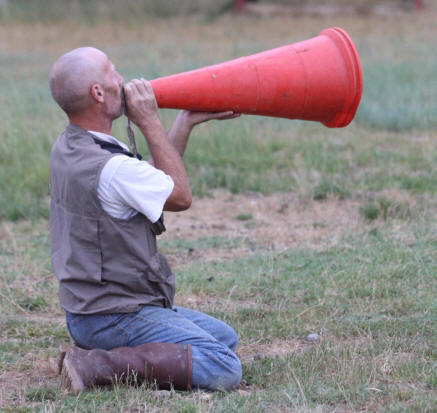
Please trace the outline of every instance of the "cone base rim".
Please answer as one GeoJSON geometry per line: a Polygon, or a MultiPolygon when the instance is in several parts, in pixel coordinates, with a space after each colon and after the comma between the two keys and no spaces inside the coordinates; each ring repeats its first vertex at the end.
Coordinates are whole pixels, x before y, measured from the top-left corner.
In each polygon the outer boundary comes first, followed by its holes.
{"type": "Polygon", "coordinates": [[[322,123],[328,127],[346,127],[354,118],[361,100],[362,92],[362,72],[359,57],[355,47],[349,35],[342,29],[337,27],[336,27],[323,30],[320,34],[328,36],[337,45],[344,57],[347,67],[347,72],[349,75],[349,80],[350,90],[349,94],[346,98],[341,112],[339,113],[332,119],[322,123]]]}

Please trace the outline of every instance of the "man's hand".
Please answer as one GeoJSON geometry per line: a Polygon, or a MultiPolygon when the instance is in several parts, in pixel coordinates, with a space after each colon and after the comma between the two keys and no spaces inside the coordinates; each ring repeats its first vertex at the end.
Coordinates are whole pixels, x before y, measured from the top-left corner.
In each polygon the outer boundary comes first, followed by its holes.
{"type": "Polygon", "coordinates": [[[126,102],[126,116],[140,128],[146,124],[151,120],[153,121],[158,118],[158,107],[151,84],[146,79],[140,78],[142,79],[134,79],[126,84],[124,86],[124,90],[126,102]]]}
{"type": "Polygon", "coordinates": [[[232,119],[240,116],[242,114],[231,111],[217,112],[218,113],[200,112],[181,110],[175,120],[168,134],[170,140],[181,156],[183,156],[189,136],[194,126],[203,122],[215,119],[219,120],[232,119]]]}
{"type": "Polygon", "coordinates": [[[242,114],[231,111],[218,112],[214,113],[207,112],[203,112],[187,111],[184,110],[180,112],[180,117],[185,117],[187,122],[188,122],[189,126],[193,127],[198,124],[211,120],[215,119],[220,120],[232,119],[240,116],[242,114]]]}

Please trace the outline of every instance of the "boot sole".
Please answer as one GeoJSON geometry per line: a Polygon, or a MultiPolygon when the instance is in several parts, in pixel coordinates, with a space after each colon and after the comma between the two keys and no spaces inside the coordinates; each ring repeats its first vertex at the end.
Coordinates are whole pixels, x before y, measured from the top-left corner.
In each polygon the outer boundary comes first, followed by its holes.
{"type": "Polygon", "coordinates": [[[74,367],[68,353],[67,353],[63,360],[61,374],[61,389],[66,390],[70,393],[76,394],[84,391],[85,387],[83,382],[78,373],[74,367]]]}

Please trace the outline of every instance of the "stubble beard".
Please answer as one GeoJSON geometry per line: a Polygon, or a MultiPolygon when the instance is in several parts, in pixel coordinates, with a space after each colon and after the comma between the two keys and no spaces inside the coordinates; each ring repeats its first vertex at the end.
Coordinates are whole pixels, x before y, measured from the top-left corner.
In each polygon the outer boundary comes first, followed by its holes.
{"type": "Polygon", "coordinates": [[[124,115],[125,113],[125,97],[123,92],[122,85],[120,88],[119,99],[114,96],[114,100],[111,103],[108,108],[108,115],[110,116],[111,120],[114,120],[124,115]]]}

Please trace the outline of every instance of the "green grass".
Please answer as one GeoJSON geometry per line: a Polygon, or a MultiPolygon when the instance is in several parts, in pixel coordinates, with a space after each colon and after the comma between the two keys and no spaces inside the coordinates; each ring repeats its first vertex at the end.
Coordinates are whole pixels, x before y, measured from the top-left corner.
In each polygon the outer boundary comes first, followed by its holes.
{"type": "MultiPolygon", "coordinates": [[[[390,19],[347,17],[319,19],[260,19],[244,17],[145,19],[140,26],[107,14],[107,21],[90,16],[91,26],[77,22],[62,24],[11,21],[0,26],[0,109],[3,116],[0,125],[0,385],[0,409],[6,412],[87,411],[220,412],[348,411],[435,412],[437,315],[437,231],[436,220],[437,168],[435,55],[429,51],[435,43],[435,15],[430,13],[390,19]],[[57,283],[50,266],[48,227],[48,159],[51,146],[66,120],[51,100],[47,85],[47,73],[51,63],[62,52],[82,44],[93,44],[107,51],[127,80],[135,76],[155,77],[210,64],[307,38],[334,24],[345,28],[355,41],[363,64],[365,88],[362,102],[355,123],[344,129],[332,130],[315,123],[245,116],[229,122],[213,122],[196,127],[184,158],[196,202],[221,187],[232,193],[248,193],[248,204],[256,192],[293,194],[285,210],[278,204],[277,214],[296,212],[295,233],[283,225],[289,245],[277,247],[257,233],[259,223],[268,219],[258,210],[243,210],[232,200],[224,204],[221,229],[181,238],[173,227],[159,244],[163,253],[177,258],[178,297],[231,324],[239,334],[245,389],[229,393],[160,393],[146,386],[135,387],[117,383],[114,389],[100,389],[75,397],[61,393],[58,378],[40,368],[40,363],[56,356],[59,345],[70,341],[57,297],[57,283]],[[338,217],[354,213],[356,228],[343,228],[339,235],[326,233],[331,224],[322,212],[335,205],[338,217]],[[303,340],[310,333],[319,333],[321,340],[311,345],[303,340]],[[314,233],[312,245],[308,246],[300,231],[314,233]],[[297,351],[277,351],[297,343],[297,351]],[[318,215],[307,215],[308,210],[318,210],[318,215]]],[[[13,16],[30,20],[40,12],[33,5],[27,12],[18,1],[13,16]]],[[[169,127],[176,112],[160,111],[164,124],[169,127]]],[[[115,122],[114,135],[125,138],[124,121],[115,122]]],[[[137,132],[140,149],[144,153],[147,147],[137,132]]],[[[61,11],[52,9],[51,20],[61,11]]],[[[268,222],[276,231],[277,221],[268,222]]]]}
{"type": "Polygon", "coordinates": [[[244,245],[245,240],[240,238],[232,238],[234,239],[223,238],[215,236],[209,237],[202,237],[190,240],[179,239],[164,241],[160,241],[159,247],[167,254],[175,253],[186,250],[191,251],[199,249],[216,248],[234,248],[240,245],[244,245]]]}

